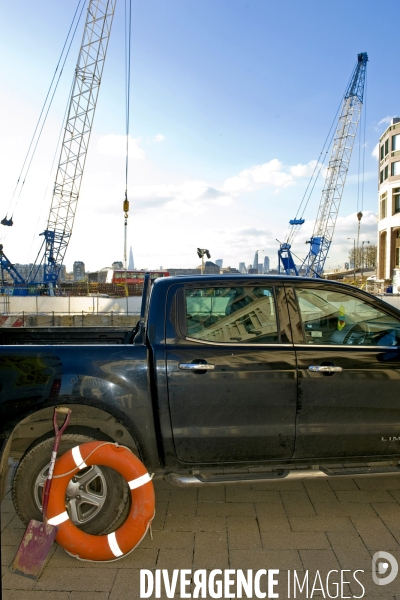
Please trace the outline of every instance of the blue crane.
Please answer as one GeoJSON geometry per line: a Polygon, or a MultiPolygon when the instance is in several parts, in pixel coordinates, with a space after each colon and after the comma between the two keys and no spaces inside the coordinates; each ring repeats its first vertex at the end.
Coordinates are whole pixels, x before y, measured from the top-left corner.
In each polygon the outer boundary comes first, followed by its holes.
{"type": "Polygon", "coordinates": [[[303,217],[293,219],[289,221],[290,228],[288,237],[286,242],[281,244],[278,253],[279,272],[284,272],[288,275],[299,275],[300,271],[304,276],[321,277],[332,240],[355,139],[362,109],[368,56],[365,52],[359,54],[349,83],[345,92],[333,142],[332,150],[313,232],[311,239],[307,242],[310,246],[309,251],[300,268],[296,266],[291,250],[291,242],[299,228],[305,221],[303,217]]]}

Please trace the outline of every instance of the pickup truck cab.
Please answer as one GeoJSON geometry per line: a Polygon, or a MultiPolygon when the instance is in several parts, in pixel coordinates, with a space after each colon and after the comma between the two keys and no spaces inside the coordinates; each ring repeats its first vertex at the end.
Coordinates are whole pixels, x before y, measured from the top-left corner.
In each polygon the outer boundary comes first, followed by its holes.
{"type": "MultiPolygon", "coordinates": [[[[72,407],[72,419],[60,452],[86,439],[110,439],[130,447],[151,471],[178,485],[197,485],[248,481],[399,472],[400,448],[400,311],[369,294],[337,282],[296,277],[242,275],[165,277],[151,285],[145,280],[141,317],[135,331],[106,328],[97,330],[43,329],[0,330],[0,398],[3,490],[9,456],[20,460],[14,483],[14,502],[23,521],[37,517],[52,441],[51,416],[54,405],[72,407]],[[368,467],[370,462],[382,461],[382,466],[368,467]]],[[[92,533],[107,531],[123,513],[128,496],[115,472],[97,466],[77,482],[86,493],[85,503],[72,484],[68,501],[76,523],[92,533]]]]}

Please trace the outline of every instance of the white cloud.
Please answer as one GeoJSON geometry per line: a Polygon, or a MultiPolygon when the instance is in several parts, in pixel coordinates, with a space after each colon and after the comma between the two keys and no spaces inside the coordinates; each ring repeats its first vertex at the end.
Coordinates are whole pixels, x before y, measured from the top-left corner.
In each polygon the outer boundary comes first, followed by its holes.
{"type": "Polygon", "coordinates": [[[305,165],[300,164],[288,167],[284,166],[277,158],[261,165],[256,165],[240,172],[238,175],[227,179],[222,186],[222,190],[228,193],[236,195],[246,191],[250,191],[268,186],[274,187],[276,192],[296,183],[296,178],[311,176],[317,164],[316,160],[311,161],[305,165]]]}
{"type": "Polygon", "coordinates": [[[154,138],[154,141],[157,142],[161,142],[165,140],[165,136],[162,134],[161,133],[157,134],[154,138]]]}
{"type": "Polygon", "coordinates": [[[373,149],[371,155],[378,160],[379,160],[379,143],[377,143],[373,149]]]}
{"type": "Polygon", "coordinates": [[[311,160],[308,164],[304,165],[300,164],[293,166],[290,169],[290,173],[295,177],[310,177],[313,173],[318,163],[316,160],[311,160]]]}
{"type": "MultiPolygon", "coordinates": [[[[126,137],[125,135],[110,134],[99,137],[97,144],[97,150],[99,154],[113,156],[126,156],[126,137]]],[[[140,146],[140,138],[136,139],[130,136],[129,137],[129,157],[134,159],[141,160],[145,158],[145,152],[140,146]]]]}
{"type": "Polygon", "coordinates": [[[391,116],[386,116],[378,122],[378,126],[384,124],[390,124],[393,117],[391,116]]]}

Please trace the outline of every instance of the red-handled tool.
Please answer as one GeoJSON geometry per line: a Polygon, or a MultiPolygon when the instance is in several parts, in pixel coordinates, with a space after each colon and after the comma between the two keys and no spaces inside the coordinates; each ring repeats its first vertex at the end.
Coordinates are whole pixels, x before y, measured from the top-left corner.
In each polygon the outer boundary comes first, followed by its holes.
{"type": "Polygon", "coordinates": [[[56,407],[54,411],[53,422],[55,433],[55,438],[47,477],[44,488],[42,506],[43,518],[43,522],[32,520],[29,523],[14,560],[11,570],[15,573],[34,579],[38,579],[45,565],[49,552],[58,532],[58,526],[49,524],[47,520],[47,509],[54,469],[61,437],[68,424],[71,414],[71,410],[65,407],[56,407]],[[65,415],[63,425],[59,428],[57,422],[57,415],[65,415]]]}

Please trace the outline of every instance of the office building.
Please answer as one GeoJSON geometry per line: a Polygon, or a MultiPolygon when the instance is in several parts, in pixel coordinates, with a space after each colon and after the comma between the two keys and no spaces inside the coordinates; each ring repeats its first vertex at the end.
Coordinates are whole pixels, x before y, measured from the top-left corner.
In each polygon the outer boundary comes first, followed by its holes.
{"type": "Polygon", "coordinates": [[[215,262],[216,265],[220,267],[221,270],[223,267],[223,259],[217,259],[215,262]]]}
{"type": "Polygon", "coordinates": [[[245,262],[239,262],[239,272],[242,273],[246,273],[247,271],[246,267],[245,262]]]}
{"type": "Polygon", "coordinates": [[[258,270],[258,249],[255,253],[254,259],[253,262],[252,268],[258,270]]]}
{"type": "Polygon", "coordinates": [[[85,266],[84,262],[80,261],[75,261],[73,265],[73,280],[76,281],[81,281],[85,279],[85,266]]]}
{"type": "Polygon", "coordinates": [[[400,118],[393,118],[390,125],[381,137],[379,144],[379,178],[378,183],[379,197],[378,251],[378,266],[377,273],[378,279],[392,279],[395,269],[400,269],[400,118]]]}
{"type": "Polygon", "coordinates": [[[270,260],[268,256],[265,256],[264,259],[264,273],[268,273],[270,270],[270,260]]]}

